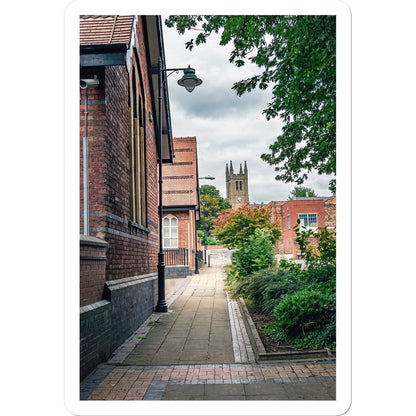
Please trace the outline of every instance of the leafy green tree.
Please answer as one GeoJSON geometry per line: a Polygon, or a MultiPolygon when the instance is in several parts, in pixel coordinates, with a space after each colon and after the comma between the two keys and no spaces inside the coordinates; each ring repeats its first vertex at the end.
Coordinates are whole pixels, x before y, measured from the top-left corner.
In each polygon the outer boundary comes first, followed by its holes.
{"type": "MultiPolygon", "coordinates": [[[[180,34],[193,29],[198,30],[197,36],[186,42],[186,48],[192,50],[195,45],[203,44],[212,33],[221,33],[220,45],[234,44],[229,60],[239,68],[248,62],[256,65],[262,69],[262,73],[247,79],[236,82],[232,87],[239,96],[256,88],[263,90],[271,86],[273,97],[263,112],[268,120],[280,116],[284,123],[283,132],[269,148],[270,153],[265,153],[261,156],[264,161],[275,167],[277,173],[276,180],[303,184],[312,170],[316,170],[320,174],[336,174],[336,17],[327,15],[278,16],[198,15],[186,16],[172,15],[165,22],[168,27],[175,27],[180,34]]],[[[331,191],[335,193],[335,179],[329,183],[331,191]]]]}
{"type": "Polygon", "coordinates": [[[200,198],[201,216],[201,220],[198,225],[197,229],[203,231],[203,212],[205,209],[205,223],[206,231],[209,236],[213,227],[213,222],[217,219],[218,215],[224,213],[226,210],[231,208],[231,205],[229,201],[221,197],[219,190],[215,186],[211,185],[202,185],[200,188],[200,198]],[[203,198],[205,201],[205,205],[203,208],[202,202],[203,198]]]}
{"type": "Polygon", "coordinates": [[[273,244],[277,241],[281,234],[278,224],[270,222],[270,209],[266,207],[260,207],[250,208],[247,204],[234,211],[231,210],[219,216],[215,222],[213,232],[216,237],[220,241],[230,249],[236,248],[240,247],[243,243],[248,242],[257,229],[262,229],[269,233],[272,240],[273,244]]]}
{"type": "Polygon", "coordinates": [[[288,198],[288,200],[291,200],[298,197],[316,197],[318,196],[313,189],[307,187],[297,186],[291,191],[291,192],[288,198]]]}

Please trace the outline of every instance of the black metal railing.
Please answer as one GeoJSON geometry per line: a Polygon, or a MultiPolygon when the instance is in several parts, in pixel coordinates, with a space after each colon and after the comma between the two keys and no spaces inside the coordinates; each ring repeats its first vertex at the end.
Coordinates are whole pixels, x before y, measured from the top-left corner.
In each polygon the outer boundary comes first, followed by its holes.
{"type": "Polygon", "coordinates": [[[177,265],[188,265],[188,249],[184,248],[165,248],[164,251],[164,258],[165,264],[166,266],[177,265]]]}

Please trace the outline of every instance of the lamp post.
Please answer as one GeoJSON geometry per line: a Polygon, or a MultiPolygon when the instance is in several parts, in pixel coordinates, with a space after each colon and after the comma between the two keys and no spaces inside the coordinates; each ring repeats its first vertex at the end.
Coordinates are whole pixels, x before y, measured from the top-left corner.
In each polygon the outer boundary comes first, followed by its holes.
{"type": "Polygon", "coordinates": [[[159,175],[159,242],[158,265],[158,301],[155,310],[158,312],[167,312],[168,308],[165,296],[165,269],[163,245],[163,205],[162,201],[163,189],[162,162],[163,155],[162,148],[162,136],[163,132],[162,123],[162,91],[163,89],[162,74],[171,71],[166,78],[174,72],[184,71],[184,75],[178,82],[179,85],[185,87],[188,92],[192,92],[196,86],[200,85],[202,82],[195,74],[195,70],[189,66],[186,68],[164,68],[161,57],[159,57],[158,66],[153,72],[157,71],[158,77],[158,85],[159,89],[158,94],[158,107],[159,117],[157,137],[158,143],[159,175]]]}
{"type": "MultiPolygon", "coordinates": [[[[206,238],[205,219],[205,207],[206,201],[204,197],[203,196],[202,202],[201,200],[203,207],[203,227],[205,247],[204,252],[204,263],[206,264],[206,238]]],[[[198,179],[214,180],[216,178],[209,175],[208,175],[204,177],[199,177],[198,179]]]]}
{"type": "Polygon", "coordinates": [[[206,241],[206,233],[205,216],[205,208],[206,202],[205,198],[202,199],[203,211],[203,224],[204,242],[204,261],[205,265],[207,263],[206,258],[206,252],[207,248],[206,241]]]}

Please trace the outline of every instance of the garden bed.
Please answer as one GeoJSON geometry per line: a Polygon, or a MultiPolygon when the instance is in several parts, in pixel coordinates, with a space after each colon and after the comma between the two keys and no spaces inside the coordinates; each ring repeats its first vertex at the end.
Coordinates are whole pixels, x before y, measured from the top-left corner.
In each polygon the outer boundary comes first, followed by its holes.
{"type": "Polygon", "coordinates": [[[285,343],[274,340],[265,335],[263,326],[273,320],[254,308],[248,307],[242,298],[238,298],[238,303],[240,307],[249,338],[257,361],[292,360],[316,359],[323,360],[334,360],[336,357],[336,351],[327,349],[323,350],[308,350],[310,349],[297,350],[292,346],[285,343]]]}

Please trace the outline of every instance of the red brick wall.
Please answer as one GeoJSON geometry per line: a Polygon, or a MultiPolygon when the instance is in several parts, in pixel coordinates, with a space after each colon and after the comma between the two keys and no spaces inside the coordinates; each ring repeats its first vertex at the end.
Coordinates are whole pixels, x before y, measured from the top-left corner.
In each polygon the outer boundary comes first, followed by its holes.
{"type": "Polygon", "coordinates": [[[80,223],[82,233],[84,225],[83,219],[84,202],[83,195],[84,190],[83,153],[83,138],[85,134],[85,99],[87,99],[87,118],[89,166],[89,185],[90,227],[101,228],[105,226],[105,221],[102,214],[105,210],[105,166],[102,162],[105,158],[105,149],[106,119],[104,73],[104,68],[83,68],[81,72],[81,78],[93,78],[96,74],[100,81],[100,87],[95,89],[80,90],[80,210],[81,214],[80,223]]]}
{"type": "Polygon", "coordinates": [[[82,306],[96,302],[102,299],[103,292],[106,279],[106,243],[92,237],[87,237],[81,236],[80,245],[80,306],[82,306]]]}
{"type": "MultiPolygon", "coordinates": [[[[98,89],[88,90],[89,179],[90,187],[90,234],[108,242],[107,256],[106,279],[111,280],[157,272],[158,237],[158,206],[157,157],[155,141],[155,125],[146,117],[145,137],[147,221],[146,228],[133,223],[130,219],[129,146],[129,107],[128,94],[129,76],[126,66],[91,67],[81,68],[81,78],[92,78],[97,74],[100,82],[98,89]]],[[[146,50],[143,37],[141,19],[139,19],[137,34],[137,50],[144,84],[145,114],[153,113],[152,100],[148,83],[146,50]]],[[[84,90],[80,94],[80,164],[81,168],[80,189],[80,221],[81,233],[83,229],[83,176],[82,138],[84,134],[84,90]]]]}
{"type": "Polygon", "coordinates": [[[307,199],[303,200],[292,200],[285,203],[281,206],[281,227],[282,233],[281,240],[283,252],[287,254],[292,254],[296,259],[299,248],[295,240],[296,238],[296,234],[293,229],[297,224],[298,214],[301,213],[317,213],[318,227],[325,227],[324,206],[323,200],[307,199]],[[287,216],[290,215],[290,229],[287,228],[287,216]],[[283,217],[286,217],[286,230],[284,230],[283,223],[283,217]]]}

